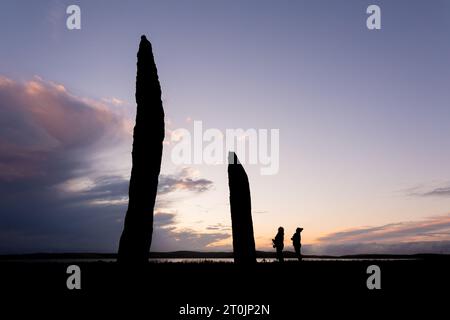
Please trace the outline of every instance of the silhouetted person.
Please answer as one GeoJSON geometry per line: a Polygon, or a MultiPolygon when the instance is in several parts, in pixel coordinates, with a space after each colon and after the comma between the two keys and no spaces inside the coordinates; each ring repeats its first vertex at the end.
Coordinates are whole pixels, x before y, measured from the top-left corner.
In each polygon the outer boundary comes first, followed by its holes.
{"type": "Polygon", "coordinates": [[[284,260],[283,256],[284,242],[284,229],[283,227],[279,227],[278,230],[278,232],[274,239],[272,239],[274,249],[275,248],[276,248],[277,256],[277,260],[278,258],[279,262],[283,262],[284,260]]]}
{"type": "Polygon", "coordinates": [[[295,250],[295,253],[299,261],[302,261],[301,248],[301,233],[303,230],[303,228],[297,228],[291,239],[293,241],[293,245],[295,250]]]}
{"type": "Polygon", "coordinates": [[[151,45],[144,35],[142,35],[137,56],[137,65],[136,88],[135,96],[137,105],[136,119],[133,136],[132,161],[132,167],[129,188],[129,197],[128,208],[125,218],[124,227],[119,244],[118,261],[127,264],[142,264],[147,262],[152,239],[154,207],[156,198],[163,148],[164,130],[164,112],[161,97],[161,90],[151,45]]]}
{"type": "Polygon", "coordinates": [[[253,228],[251,210],[251,199],[249,183],[247,175],[243,167],[238,160],[237,155],[233,152],[229,152],[228,164],[228,173],[230,196],[230,205],[232,225],[233,247],[234,262],[237,264],[246,265],[251,265],[256,263],[256,254],[253,228]]]}

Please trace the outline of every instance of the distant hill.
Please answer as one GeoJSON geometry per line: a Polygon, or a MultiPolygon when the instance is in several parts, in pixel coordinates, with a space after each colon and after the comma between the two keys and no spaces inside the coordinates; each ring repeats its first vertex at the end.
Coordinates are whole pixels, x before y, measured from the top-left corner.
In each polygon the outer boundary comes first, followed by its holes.
{"type": "MultiPolygon", "coordinates": [[[[57,259],[117,259],[117,253],[34,253],[32,254],[16,254],[0,255],[0,261],[13,260],[34,260],[57,259]]],[[[450,255],[438,254],[428,254],[423,254],[403,255],[381,254],[371,254],[349,255],[340,256],[312,255],[304,255],[303,258],[342,259],[413,259],[432,259],[441,258],[450,259],[450,255]]],[[[150,258],[158,259],[185,259],[198,258],[202,259],[225,258],[233,258],[233,252],[208,252],[186,251],[176,251],[172,252],[150,252],[150,258]]],[[[256,251],[257,258],[276,258],[276,252],[256,251]]],[[[285,258],[295,258],[294,252],[286,251],[284,253],[285,258]]]]}

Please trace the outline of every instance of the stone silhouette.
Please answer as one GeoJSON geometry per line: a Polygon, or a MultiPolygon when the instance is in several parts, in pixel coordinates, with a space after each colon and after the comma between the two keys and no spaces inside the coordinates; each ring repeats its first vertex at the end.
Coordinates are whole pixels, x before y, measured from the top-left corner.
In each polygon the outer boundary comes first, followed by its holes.
{"type": "Polygon", "coordinates": [[[280,262],[284,262],[283,252],[284,246],[284,229],[283,227],[279,227],[278,230],[278,232],[274,239],[272,239],[274,249],[276,247],[277,257],[279,261],[280,262]]]}
{"type": "Polygon", "coordinates": [[[164,112],[161,99],[161,90],[151,44],[143,34],[137,56],[136,97],[137,108],[136,119],[133,136],[132,163],[132,168],[129,189],[129,202],[119,246],[118,261],[129,263],[142,263],[147,262],[152,239],[153,225],[153,213],[157,191],[163,147],[164,130],[164,112]]]}
{"type": "Polygon", "coordinates": [[[234,261],[235,263],[243,265],[250,265],[256,263],[256,255],[251,210],[251,199],[249,183],[247,175],[234,152],[229,152],[228,159],[228,173],[230,196],[230,204],[232,224],[233,247],[234,261]]]}
{"type": "Polygon", "coordinates": [[[301,248],[301,233],[303,230],[303,228],[299,228],[301,227],[297,228],[291,239],[292,240],[295,251],[296,256],[299,261],[302,261],[301,248]]]}

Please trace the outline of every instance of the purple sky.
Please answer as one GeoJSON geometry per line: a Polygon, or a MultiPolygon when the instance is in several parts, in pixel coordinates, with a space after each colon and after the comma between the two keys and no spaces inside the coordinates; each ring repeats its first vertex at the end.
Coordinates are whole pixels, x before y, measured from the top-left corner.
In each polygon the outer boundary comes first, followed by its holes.
{"type": "MultiPolygon", "coordinates": [[[[289,239],[297,226],[304,226],[303,239],[311,252],[344,254],[358,252],[450,252],[450,106],[450,3],[445,1],[244,1],[1,1],[0,17],[0,252],[73,251],[115,251],[122,228],[130,169],[131,134],[135,113],[134,93],[137,50],[141,34],[146,34],[152,43],[162,87],[168,137],[175,128],[193,129],[193,120],[201,120],[205,128],[280,129],[280,172],[272,176],[261,176],[257,165],[245,166],[250,179],[256,242],[259,249],[271,249],[270,241],[279,225],[284,225],[289,239]],[[366,9],[369,4],[379,4],[382,14],[382,30],[370,31],[366,28],[366,9]],[[82,30],[66,30],[66,6],[77,3],[81,8],[82,30]]],[[[230,250],[230,222],[226,165],[175,166],[170,160],[171,145],[168,141],[165,147],[152,250],[230,250]]]]}

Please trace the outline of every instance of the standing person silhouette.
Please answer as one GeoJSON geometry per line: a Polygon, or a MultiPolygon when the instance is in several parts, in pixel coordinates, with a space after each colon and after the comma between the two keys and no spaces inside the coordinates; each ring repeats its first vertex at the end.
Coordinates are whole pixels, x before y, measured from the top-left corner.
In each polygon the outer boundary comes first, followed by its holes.
{"type": "Polygon", "coordinates": [[[278,232],[274,239],[272,239],[274,249],[276,247],[277,257],[279,261],[280,262],[284,262],[283,254],[284,242],[284,229],[283,227],[279,227],[278,230],[278,232]]]}
{"type": "Polygon", "coordinates": [[[297,228],[291,239],[293,241],[293,245],[295,250],[296,255],[299,261],[302,261],[301,248],[301,233],[303,230],[303,228],[297,228]]]}

